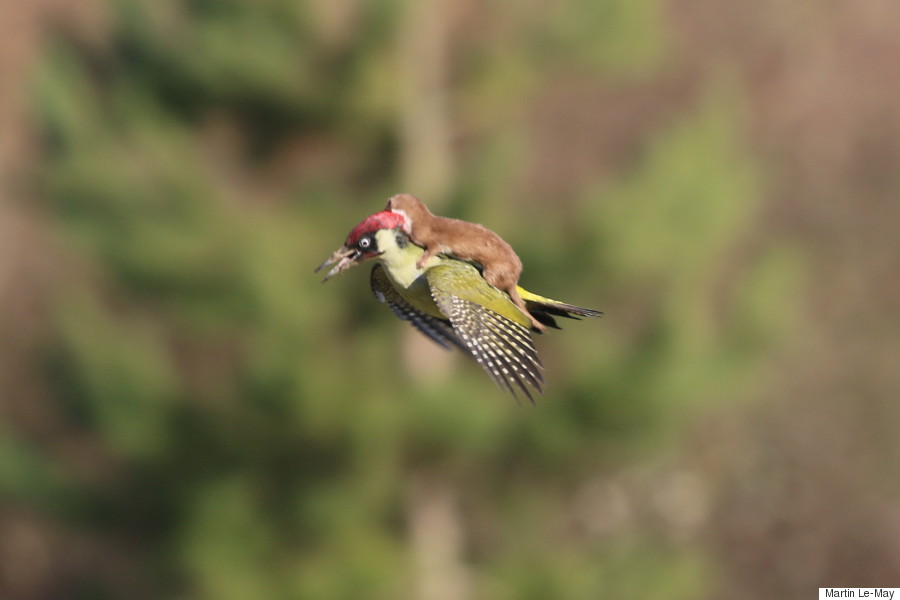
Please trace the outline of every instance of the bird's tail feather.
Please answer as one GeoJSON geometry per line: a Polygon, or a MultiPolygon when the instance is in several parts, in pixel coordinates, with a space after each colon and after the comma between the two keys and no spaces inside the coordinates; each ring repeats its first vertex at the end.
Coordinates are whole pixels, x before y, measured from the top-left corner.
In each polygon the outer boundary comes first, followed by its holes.
{"type": "Polygon", "coordinates": [[[603,312],[581,307],[544,297],[530,292],[520,287],[516,287],[530,313],[540,322],[545,325],[553,328],[560,329],[553,317],[560,317],[578,320],[581,317],[601,317],[603,312]]]}

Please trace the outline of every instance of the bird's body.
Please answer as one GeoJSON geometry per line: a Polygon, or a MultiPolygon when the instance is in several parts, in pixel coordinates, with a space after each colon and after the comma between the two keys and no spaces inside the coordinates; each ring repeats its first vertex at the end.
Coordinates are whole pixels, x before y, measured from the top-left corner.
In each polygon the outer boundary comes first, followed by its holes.
{"type": "Polygon", "coordinates": [[[381,254],[378,259],[382,264],[388,277],[404,299],[414,307],[434,317],[447,318],[435,302],[432,293],[432,285],[442,284],[463,296],[477,298],[479,304],[527,328],[530,324],[530,320],[510,300],[506,294],[486,282],[475,267],[467,262],[436,255],[428,256],[423,264],[419,261],[425,254],[425,250],[403,238],[404,234],[382,229],[376,233],[377,246],[381,254]],[[431,269],[438,269],[433,274],[431,269]]]}
{"type": "Polygon", "coordinates": [[[516,394],[516,388],[532,399],[529,387],[540,392],[543,384],[542,367],[529,331],[533,316],[546,325],[556,328],[555,317],[600,316],[599,312],[563,303],[533,294],[521,288],[517,290],[527,307],[527,312],[520,309],[507,293],[491,285],[477,268],[468,262],[443,255],[427,255],[423,248],[412,243],[397,214],[386,211],[370,216],[351,231],[344,245],[318,268],[337,262],[325,278],[370,258],[378,259],[371,275],[371,288],[377,299],[387,304],[397,316],[412,323],[420,331],[445,348],[457,347],[475,359],[498,385],[516,394]]]}
{"type": "Polygon", "coordinates": [[[423,247],[425,251],[419,260],[420,266],[439,253],[449,254],[464,260],[476,262],[482,266],[482,275],[489,284],[507,293],[519,309],[530,317],[530,326],[541,332],[545,330],[544,325],[531,316],[523,300],[518,293],[517,285],[522,272],[522,262],[511,246],[497,234],[480,224],[435,215],[417,198],[409,194],[398,194],[389,199],[385,208],[404,217],[403,228],[415,244],[423,247]]]}

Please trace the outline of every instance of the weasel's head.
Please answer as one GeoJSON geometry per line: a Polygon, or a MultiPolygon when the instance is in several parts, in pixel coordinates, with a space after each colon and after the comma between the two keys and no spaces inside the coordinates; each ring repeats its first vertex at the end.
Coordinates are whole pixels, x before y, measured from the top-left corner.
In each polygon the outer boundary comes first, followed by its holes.
{"type": "Polygon", "coordinates": [[[384,209],[404,217],[403,229],[407,234],[411,234],[413,222],[417,220],[426,219],[431,213],[424,204],[416,197],[410,194],[405,193],[392,196],[384,209]]]}

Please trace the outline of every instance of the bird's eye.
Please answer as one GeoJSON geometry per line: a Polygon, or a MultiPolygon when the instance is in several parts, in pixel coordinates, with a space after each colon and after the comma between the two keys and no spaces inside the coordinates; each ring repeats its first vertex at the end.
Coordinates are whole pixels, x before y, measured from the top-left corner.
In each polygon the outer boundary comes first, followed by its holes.
{"type": "Polygon", "coordinates": [[[368,249],[372,244],[372,239],[369,237],[363,237],[363,238],[359,240],[358,245],[360,249],[368,249]]]}

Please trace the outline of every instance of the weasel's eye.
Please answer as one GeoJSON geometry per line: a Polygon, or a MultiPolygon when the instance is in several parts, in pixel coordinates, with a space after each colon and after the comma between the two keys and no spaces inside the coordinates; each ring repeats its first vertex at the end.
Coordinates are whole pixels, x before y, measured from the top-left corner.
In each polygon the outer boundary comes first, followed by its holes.
{"type": "Polygon", "coordinates": [[[367,249],[371,247],[373,243],[372,238],[367,236],[360,239],[358,245],[360,249],[367,249]]]}

